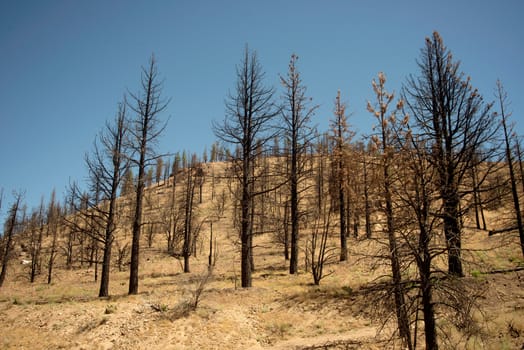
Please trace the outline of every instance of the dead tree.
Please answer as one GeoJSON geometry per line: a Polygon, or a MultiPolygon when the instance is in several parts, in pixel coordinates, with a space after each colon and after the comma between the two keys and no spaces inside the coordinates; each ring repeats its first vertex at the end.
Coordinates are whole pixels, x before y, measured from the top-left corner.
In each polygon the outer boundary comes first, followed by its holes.
{"type": "Polygon", "coordinates": [[[154,150],[155,143],[158,139],[165,128],[166,124],[161,122],[160,115],[166,108],[169,101],[164,100],[161,95],[162,89],[162,82],[158,81],[158,74],[156,61],[153,55],[147,68],[142,68],[141,87],[141,91],[137,94],[130,94],[132,100],[126,105],[135,112],[135,117],[131,119],[129,131],[131,138],[131,148],[134,153],[131,161],[137,169],[138,173],[135,195],[135,204],[132,228],[132,236],[131,259],[129,283],[129,294],[138,294],[138,278],[140,247],[140,237],[142,226],[143,196],[147,175],[146,171],[148,166],[159,157],[154,150]]]}
{"type": "Polygon", "coordinates": [[[274,90],[263,85],[264,74],[255,52],[250,52],[246,46],[243,59],[236,70],[237,81],[235,94],[230,94],[226,103],[226,116],[221,124],[213,123],[213,131],[220,140],[239,148],[238,156],[233,158],[234,168],[234,173],[240,185],[240,192],[241,219],[240,227],[241,249],[241,284],[244,288],[252,286],[252,268],[251,264],[253,243],[252,220],[252,211],[253,197],[258,194],[253,191],[256,180],[254,165],[261,149],[256,147],[257,142],[264,146],[273,138],[275,133],[272,122],[280,113],[280,109],[275,107],[273,100],[274,90]]]}
{"type": "Polygon", "coordinates": [[[155,177],[155,181],[159,187],[162,177],[163,171],[164,170],[163,167],[164,161],[162,157],[158,157],[156,162],[155,177]]]}
{"type": "Polygon", "coordinates": [[[395,125],[395,162],[401,166],[396,167],[397,175],[392,187],[392,192],[395,203],[394,208],[395,225],[398,235],[398,245],[404,277],[406,308],[410,320],[413,348],[417,347],[419,322],[423,321],[425,349],[438,349],[439,339],[437,329],[443,330],[452,325],[466,336],[477,327],[470,327],[476,322],[473,316],[473,307],[482,290],[480,283],[469,288],[471,281],[464,281],[443,271],[439,263],[447,253],[446,242],[438,237],[443,228],[442,214],[445,210],[444,204],[440,199],[440,189],[437,185],[438,171],[431,163],[432,146],[424,136],[415,133],[408,126],[409,118],[404,118],[401,124],[395,125]]]}
{"type": "Polygon", "coordinates": [[[509,126],[507,124],[507,118],[512,114],[506,111],[508,106],[507,95],[500,81],[497,81],[496,97],[498,101],[500,109],[500,114],[504,135],[505,144],[506,164],[507,162],[510,177],[511,189],[515,214],[519,235],[522,254],[524,255],[524,229],[518,194],[516,174],[515,173],[512,149],[510,142],[509,126]]]}
{"type": "Polygon", "coordinates": [[[393,207],[392,189],[394,180],[393,174],[394,148],[394,138],[393,127],[397,122],[397,115],[402,107],[401,100],[393,111],[388,111],[388,107],[392,102],[394,98],[394,94],[386,91],[385,87],[386,77],[381,71],[378,75],[378,83],[373,78],[372,85],[377,101],[373,104],[368,101],[367,108],[370,113],[377,119],[377,135],[373,135],[373,140],[376,148],[380,150],[381,166],[383,174],[382,183],[382,190],[385,206],[383,210],[386,219],[385,232],[388,238],[389,248],[389,254],[393,283],[393,292],[398,329],[402,340],[405,346],[412,350],[413,347],[408,314],[405,299],[405,294],[401,272],[401,263],[399,254],[398,239],[395,225],[393,207]]]}
{"type": "Polygon", "coordinates": [[[299,221],[301,214],[299,208],[301,194],[299,190],[299,185],[305,181],[307,173],[306,162],[306,154],[314,134],[315,130],[310,125],[312,117],[318,106],[308,107],[307,104],[310,99],[305,96],[306,88],[303,84],[300,74],[296,66],[298,56],[292,53],[289,65],[288,72],[286,77],[280,77],[280,80],[285,89],[283,99],[286,107],[283,109],[284,133],[289,148],[288,153],[287,180],[289,187],[291,231],[291,246],[290,265],[289,270],[290,274],[296,273],[298,269],[298,261],[299,221]]]}
{"type": "MultiPolygon", "coordinates": [[[[419,306],[422,311],[424,326],[425,348],[434,350],[438,349],[436,316],[434,292],[439,276],[437,276],[433,261],[445,251],[435,243],[435,236],[440,227],[438,214],[438,188],[434,185],[434,181],[437,176],[437,170],[429,163],[429,148],[424,141],[419,141],[417,136],[412,136],[411,129],[397,134],[398,153],[395,159],[402,165],[398,167],[399,175],[393,187],[393,193],[396,199],[396,220],[400,244],[408,251],[404,253],[404,265],[410,266],[414,261],[418,274],[410,278],[411,284],[416,291],[416,302],[410,302],[411,310],[405,307],[414,325],[413,346],[416,349],[419,306]]],[[[409,119],[405,118],[401,127],[406,127],[409,119]]],[[[403,293],[409,293],[405,289],[403,293]]]]}
{"type": "Polygon", "coordinates": [[[118,197],[118,190],[129,164],[127,156],[126,141],[128,130],[128,122],[126,116],[126,102],[119,104],[117,115],[112,123],[106,123],[106,126],[95,141],[92,154],[86,157],[86,163],[92,186],[95,186],[100,192],[100,198],[91,208],[92,214],[98,217],[104,232],[102,237],[96,237],[103,245],[102,273],[100,282],[99,297],[107,297],[109,294],[109,281],[112,246],[114,239],[114,233],[116,229],[116,201],[118,197]]]}
{"type": "MultiPolygon", "coordinates": [[[[66,265],[67,269],[72,269],[73,265],[74,255],[74,251],[75,237],[77,232],[76,227],[66,225],[66,230],[65,241],[62,247],[62,249],[66,258],[66,265]]],[[[70,197],[66,199],[67,205],[64,209],[64,221],[69,220],[67,219],[70,215],[73,221],[78,219],[75,214],[76,209],[75,208],[76,192],[73,191],[70,197]]]]}
{"type": "Polygon", "coordinates": [[[347,242],[348,231],[349,224],[346,219],[347,217],[347,200],[348,192],[346,160],[347,156],[349,143],[352,136],[348,126],[346,111],[346,105],[341,101],[340,94],[339,90],[335,101],[334,118],[331,122],[331,139],[333,152],[332,157],[332,165],[334,173],[333,178],[338,206],[340,230],[340,261],[346,261],[348,257],[347,242]]]}
{"type": "Polygon", "coordinates": [[[166,235],[167,251],[168,254],[173,255],[175,254],[175,247],[177,243],[177,233],[179,229],[180,217],[181,217],[176,198],[176,193],[178,177],[178,174],[180,166],[180,157],[178,151],[175,155],[171,168],[172,178],[172,182],[170,190],[171,191],[169,199],[169,207],[164,210],[165,214],[161,216],[164,218],[164,230],[166,235]]]}
{"type": "Polygon", "coordinates": [[[331,233],[331,228],[330,224],[333,212],[332,207],[329,201],[323,201],[323,207],[321,211],[317,211],[314,215],[315,216],[313,226],[306,247],[306,263],[311,269],[314,284],[319,285],[322,278],[326,277],[327,275],[324,270],[325,266],[336,261],[336,247],[328,245],[331,233]]]}
{"type": "Polygon", "coordinates": [[[186,173],[185,186],[185,193],[183,206],[184,210],[184,241],[183,246],[184,270],[185,274],[190,272],[189,258],[191,257],[193,241],[195,238],[193,235],[193,213],[195,188],[196,184],[195,178],[196,168],[196,156],[194,156],[189,167],[185,169],[186,173]]]}
{"type": "Polygon", "coordinates": [[[53,270],[57,252],[58,237],[59,223],[61,215],[61,209],[59,204],[56,199],[56,194],[55,190],[53,190],[49,204],[47,213],[46,228],[47,236],[52,235],[49,250],[47,283],[50,284],[52,283],[53,270]]]}
{"type": "Polygon", "coordinates": [[[31,283],[34,283],[37,274],[41,273],[41,254],[43,235],[45,229],[44,208],[44,200],[42,197],[38,210],[32,213],[29,225],[30,234],[29,239],[29,252],[31,260],[30,266],[30,270],[29,274],[31,283]]]}
{"type": "Polygon", "coordinates": [[[14,202],[9,210],[9,211],[5,227],[6,229],[4,234],[2,238],[4,241],[3,248],[1,252],[1,262],[2,264],[0,274],[0,289],[4,283],[10,258],[11,258],[13,246],[13,242],[17,231],[18,217],[19,212],[21,208],[23,195],[21,192],[19,192],[14,194],[14,202]]]}
{"type": "Polygon", "coordinates": [[[490,104],[485,104],[479,92],[471,86],[470,77],[466,78],[459,70],[459,62],[454,60],[451,53],[444,44],[440,35],[435,31],[431,38],[427,38],[418,63],[421,74],[417,77],[410,76],[403,90],[403,99],[406,103],[406,110],[413,118],[413,126],[420,130],[419,134],[424,135],[433,146],[431,154],[431,163],[439,172],[438,182],[445,211],[442,216],[445,236],[448,246],[448,270],[452,275],[463,276],[461,253],[462,230],[461,223],[462,212],[460,202],[463,194],[460,189],[471,168],[493,158],[498,146],[495,140],[498,127],[493,121],[490,104]]]}
{"type": "Polygon", "coordinates": [[[479,185],[478,186],[479,180],[479,176],[478,174],[479,170],[479,166],[471,166],[471,172],[473,203],[475,214],[476,227],[480,230],[480,229],[487,230],[482,198],[481,195],[482,192],[479,185]],[[482,225],[480,224],[482,220],[482,225]]]}
{"type": "Polygon", "coordinates": [[[517,163],[519,166],[520,180],[522,188],[522,192],[524,193],[524,172],[523,159],[520,146],[520,142],[519,137],[516,137],[515,140],[516,155],[517,159],[517,163]]]}
{"type": "Polygon", "coordinates": [[[372,179],[371,156],[371,147],[366,148],[363,142],[358,142],[356,149],[357,156],[361,166],[362,175],[361,179],[362,189],[362,198],[364,206],[364,213],[366,238],[372,238],[371,221],[372,208],[371,205],[371,187],[372,179]]]}

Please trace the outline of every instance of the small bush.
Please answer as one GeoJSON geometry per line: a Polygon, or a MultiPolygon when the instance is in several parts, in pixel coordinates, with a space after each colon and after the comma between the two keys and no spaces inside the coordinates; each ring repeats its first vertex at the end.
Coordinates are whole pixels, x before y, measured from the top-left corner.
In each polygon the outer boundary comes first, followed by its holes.
{"type": "Polygon", "coordinates": [[[168,311],[169,308],[168,305],[160,303],[156,303],[158,304],[152,304],[151,307],[154,310],[158,312],[163,312],[161,313],[168,311]]]}
{"type": "Polygon", "coordinates": [[[111,314],[115,313],[117,309],[116,305],[112,304],[108,304],[105,309],[105,314],[111,314]]]}
{"type": "Polygon", "coordinates": [[[280,338],[282,338],[291,333],[292,328],[292,324],[291,324],[287,322],[279,323],[281,322],[277,322],[271,324],[267,326],[267,330],[274,335],[275,335],[280,338]]]}
{"type": "Polygon", "coordinates": [[[471,276],[475,278],[478,278],[482,276],[482,272],[481,272],[477,270],[473,270],[472,272],[471,270],[471,276]]]}

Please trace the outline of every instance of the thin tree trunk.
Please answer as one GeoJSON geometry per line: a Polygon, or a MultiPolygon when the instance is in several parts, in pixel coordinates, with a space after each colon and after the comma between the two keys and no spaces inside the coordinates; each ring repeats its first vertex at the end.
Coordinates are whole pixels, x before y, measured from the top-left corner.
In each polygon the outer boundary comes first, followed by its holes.
{"type": "Polygon", "coordinates": [[[513,162],[513,158],[511,153],[511,149],[509,137],[507,129],[506,120],[506,116],[504,110],[503,97],[502,92],[502,88],[500,84],[498,84],[498,90],[501,108],[502,124],[504,132],[505,140],[505,148],[507,162],[510,175],[511,188],[512,192],[513,201],[519,234],[521,250],[524,257],[524,229],[520,207],[518,192],[517,188],[517,184],[513,162]]]}
{"type": "MultiPolygon", "coordinates": [[[[348,257],[347,242],[347,233],[345,207],[345,201],[344,190],[341,185],[338,192],[340,219],[340,242],[341,246],[340,255],[340,261],[346,261],[348,257]]],[[[338,180],[341,181],[341,179],[338,180]]]]}
{"type": "Polygon", "coordinates": [[[339,128],[337,137],[339,138],[338,153],[337,168],[336,181],[338,189],[338,203],[340,226],[340,261],[346,261],[348,257],[347,242],[347,232],[346,211],[346,204],[344,182],[344,164],[342,159],[343,155],[342,142],[342,133],[341,126],[339,123],[338,128],[339,128]]]}
{"type": "Polygon", "coordinates": [[[407,313],[405,301],[404,292],[402,285],[402,279],[398,254],[397,240],[394,229],[393,218],[393,210],[390,190],[389,171],[387,164],[384,168],[384,183],[386,211],[386,225],[389,244],[391,268],[392,272],[395,304],[397,320],[400,336],[405,344],[410,349],[412,348],[408,314],[407,313]]]}
{"type": "Polygon", "coordinates": [[[133,224],[132,229],[132,238],[131,261],[130,265],[129,294],[138,294],[138,276],[139,262],[140,242],[140,238],[142,222],[142,207],[143,193],[145,185],[144,182],[144,155],[140,155],[140,163],[138,176],[138,182],[136,194],[136,200],[133,224]]]}
{"type": "Polygon", "coordinates": [[[194,188],[194,184],[192,170],[190,167],[187,171],[188,171],[186,186],[185,220],[184,229],[184,243],[183,247],[184,267],[184,272],[189,274],[190,270],[189,258],[191,254],[192,238],[192,212],[193,208],[194,188]]]}
{"type": "Polygon", "coordinates": [[[252,169],[251,168],[251,156],[250,152],[251,146],[251,142],[247,141],[243,151],[242,187],[241,208],[241,284],[242,288],[248,288],[252,286],[252,268],[251,264],[252,258],[252,224],[250,219],[251,217],[252,194],[250,185],[252,169]]]}
{"type": "Polygon", "coordinates": [[[477,183],[476,167],[471,168],[471,173],[473,189],[473,195],[474,203],[475,217],[476,225],[477,229],[481,230],[479,211],[482,210],[481,205],[479,198],[479,195],[477,183]]]}
{"type": "Polygon", "coordinates": [[[369,186],[368,179],[367,166],[366,155],[364,155],[363,168],[364,185],[365,219],[366,238],[371,238],[372,234],[371,227],[371,208],[369,196],[369,186]]]}
{"type": "Polygon", "coordinates": [[[516,146],[517,156],[519,166],[520,174],[520,179],[522,187],[522,191],[524,194],[524,170],[523,165],[522,156],[520,148],[520,142],[518,138],[515,139],[516,146]]]}
{"type": "Polygon", "coordinates": [[[292,144],[291,161],[290,186],[290,205],[291,227],[291,245],[290,266],[289,270],[290,274],[294,274],[298,272],[298,241],[299,237],[298,224],[298,187],[297,170],[297,155],[296,144],[292,144]]]}
{"type": "Polygon", "coordinates": [[[288,201],[285,201],[284,206],[284,218],[283,222],[284,242],[284,254],[285,260],[289,260],[290,259],[289,248],[289,219],[289,206],[288,201]]]}
{"type": "Polygon", "coordinates": [[[17,215],[19,210],[21,199],[22,198],[21,194],[17,194],[17,197],[10,211],[10,216],[8,222],[6,235],[7,237],[5,245],[3,252],[2,261],[2,268],[0,274],[0,288],[3,284],[7,273],[7,268],[11,255],[11,253],[15,231],[17,219],[17,215]]]}
{"type": "Polygon", "coordinates": [[[51,285],[52,279],[52,275],[56,251],[56,230],[53,234],[51,247],[49,259],[48,264],[48,272],[47,283],[51,285]]]}

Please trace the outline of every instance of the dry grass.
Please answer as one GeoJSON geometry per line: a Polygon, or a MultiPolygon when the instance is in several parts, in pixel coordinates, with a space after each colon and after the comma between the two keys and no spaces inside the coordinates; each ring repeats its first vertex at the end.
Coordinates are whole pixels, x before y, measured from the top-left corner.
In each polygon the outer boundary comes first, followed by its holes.
{"type": "MultiPolygon", "coordinates": [[[[192,260],[193,273],[183,274],[178,263],[174,258],[160,254],[157,249],[145,250],[141,268],[140,295],[127,296],[127,272],[113,272],[110,286],[111,298],[101,300],[96,297],[98,285],[93,279],[93,270],[59,270],[54,283],[49,286],[42,280],[32,285],[22,280],[11,280],[0,292],[0,323],[4,335],[0,341],[0,347],[6,349],[24,348],[129,349],[202,349],[291,348],[312,349],[320,345],[327,345],[331,348],[381,348],[393,345],[384,341],[384,336],[375,336],[379,324],[370,313],[372,306],[357,292],[364,282],[372,280],[375,274],[353,255],[349,262],[329,266],[334,272],[315,287],[309,274],[288,275],[284,261],[276,248],[259,249],[256,260],[257,270],[254,275],[254,287],[247,290],[235,288],[235,279],[239,276],[236,252],[232,249],[223,249],[212,279],[208,281],[197,309],[191,308],[190,301],[207,269],[207,260],[204,256],[192,260]]],[[[472,278],[488,285],[488,292],[482,301],[484,326],[482,334],[462,342],[468,348],[511,349],[520,347],[524,342],[524,294],[521,283],[524,273],[482,274],[472,278]]],[[[356,251],[367,249],[368,243],[363,241],[351,241],[352,249],[356,251]]],[[[484,255],[493,255],[502,262],[506,260],[499,251],[486,251],[484,255]]],[[[473,236],[475,244],[488,239],[484,233],[473,236]]],[[[456,334],[449,334],[450,344],[455,344],[460,340],[456,334]]]]}
{"type": "MultiPolygon", "coordinates": [[[[360,257],[375,250],[377,244],[364,240],[349,240],[350,258],[347,262],[327,266],[330,275],[323,279],[320,286],[314,286],[310,275],[304,271],[291,277],[279,246],[274,244],[269,235],[256,237],[254,288],[240,289],[239,253],[234,241],[235,233],[227,216],[214,224],[214,232],[218,238],[219,256],[211,278],[205,284],[197,308],[193,307],[195,293],[207,271],[207,248],[191,259],[192,272],[184,275],[179,261],[163,253],[165,240],[158,234],[152,248],[143,248],[141,258],[139,295],[127,296],[128,271],[111,271],[110,298],[97,299],[99,284],[93,280],[94,272],[92,268],[69,270],[57,268],[53,284],[47,286],[43,276],[34,284],[28,283],[23,266],[13,264],[8,279],[0,292],[0,348],[5,349],[257,349],[265,348],[286,349],[378,349],[393,347],[395,343],[387,342],[390,325],[386,325],[386,332],[376,335],[381,322],[374,317],[374,306],[360,289],[384,272],[384,267],[370,268],[369,261],[360,257]]],[[[477,315],[482,327],[478,334],[468,339],[460,338],[442,319],[441,324],[449,336],[442,348],[459,346],[469,349],[518,349],[524,345],[524,271],[501,274],[486,274],[490,269],[515,266],[523,260],[514,237],[502,236],[489,237],[485,231],[467,230],[464,247],[473,250],[466,255],[467,278],[478,285],[485,285],[487,291],[480,300],[481,308],[477,315]]],[[[496,213],[489,213],[488,221],[496,223],[496,213]]],[[[204,193],[204,202],[211,200],[209,192],[204,193]]],[[[204,237],[203,248],[208,244],[204,237]]]]}

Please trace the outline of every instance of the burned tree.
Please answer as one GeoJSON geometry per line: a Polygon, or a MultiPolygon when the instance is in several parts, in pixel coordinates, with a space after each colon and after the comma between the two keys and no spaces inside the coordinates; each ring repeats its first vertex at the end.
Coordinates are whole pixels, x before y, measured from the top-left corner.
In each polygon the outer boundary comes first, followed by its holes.
{"type": "Polygon", "coordinates": [[[166,108],[169,101],[164,100],[162,96],[162,82],[158,81],[157,63],[153,55],[147,68],[142,67],[141,90],[138,94],[131,94],[131,100],[127,104],[130,109],[135,112],[135,116],[130,122],[129,132],[131,139],[131,148],[134,155],[131,159],[131,161],[138,171],[135,195],[135,204],[132,231],[131,263],[130,267],[129,290],[129,294],[138,294],[138,279],[140,244],[140,237],[142,226],[143,194],[145,188],[147,173],[147,167],[158,158],[154,149],[155,143],[158,139],[165,128],[166,124],[161,122],[160,115],[166,108]]]}
{"type": "Polygon", "coordinates": [[[283,98],[285,106],[283,113],[284,128],[283,132],[286,138],[289,149],[287,153],[288,158],[287,175],[287,180],[289,187],[291,231],[291,246],[290,265],[289,270],[290,274],[296,273],[298,269],[298,247],[300,210],[299,212],[300,196],[299,185],[304,181],[307,174],[306,161],[306,154],[309,147],[315,131],[310,125],[311,118],[318,106],[308,107],[307,104],[311,99],[305,96],[306,88],[303,83],[296,65],[298,58],[295,54],[291,55],[288,72],[286,77],[280,77],[280,80],[285,89],[283,98]]]}
{"type": "Polygon", "coordinates": [[[221,124],[213,123],[214,134],[221,140],[238,148],[239,152],[233,160],[235,169],[234,173],[240,185],[241,225],[240,229],[241,247],[241,287],[252,287],[252,267],[251,263],[253,243],[252,220],[252,211],[253,197],[257,195],[254,190],[254,186],[257,179],[254,168],[255,162],[263,148],[256,147],[258,143],[263,146],[274,138],[273,120],[280,114],[280,110],[273,103],[274,90],[263,85],[264,74],[255,51],[251,53],[246,46],[243,59],[236,70],[237,81],[235,94],[230,94],[226,103],[226,116],[221,124]]]}
{"type": "Polygon", "coordinates": [[[35,282],[36,275],[40,273],[41,269],[41,257],[42,243],[45,223],[44,212],[45,207],[44,203],[44,199],[42,197],[39,207],[38,211],[33,212],[31,216],[29,228],[30,229],[29,246],[29,251],[31,259],[30,268],[30,282],[33,283],[35,282]]]}
{"type": "Polygon", "coordinates": [[[435,31],[431,38],[427,38],[418,63],[421,74],[417,77],[410,76],[403,90],[403,99],[406,103],[406,111],[412,116],[414,125],[433,147],[430,155],[431,165],[437,169],[439,175],[437,181],[444,207],[442,216],[445,236],[448,246],[448,268],[450,275],[463,276],[461,253],[462,230],[461,225],[462,212],[460,202],[462,195],[460,187],[471,168],[490,159],[498,146],[493,142],[498,126],[493,121],[490,104],[485,104],[479,92],[472,87],[470,79],[459,70],[459,62],[454,60],[451,53],[444,44],[440,34],[435,31]]]}
{"type": "Polygon", "coordinates": [[[197,166],[196,155],[194,155],[188,168],[185,169],[186,173],[185,186],[185,193],[183,206],[184,210],[184,234],[183,247],[184,269],[186,273],[190,272],[189,258],[190,258],[192,251],[192,245],[195,238],[193,234],[193,228],[194,224],[193,220],[194,200],[196,181],[195,176],[196,178],[197,166]]]}
{"type": "Polygon", "coordinates": [[[128,162],[126,154],[126,140],[128,129],[128,122],[126,118],[126,104],[124,99],[124,103],[119,104],[118,112],[113,123],[106,123],[106,127],[99,135],[94,144],[94,148],[92,154],[86,157],[86,162],[88,169],[89,175],[92,185],[98,187],[100,194],[99,202],[94,204],[91,210],[102,222],[104,233],[99,239],[104,246],[103,251],[102,273],[99,293],[99,297],[108,297],[110,267],[112,246],[114,238],[114,233],[116,229],[116,202],[118,195],[118,190],[124,175],[128,167],[128,162]]]}
{"type": "Polygon", "coordinates": [[[352,136],[349,130],[349,126],[347,121],[346,106],[341,100],[340,95],[340,91],[338,91],[335,103],[334,118],[331,122],[331,132],[330,136],[333,150],[332,159],[334,194],[337,200],[337,208],[339,213],[340,235],[340,261],[346,261],[348,257],[347,243],[348,229],[347,215],[346,211],[348,191],[347,176],[346,177],[347,169],[346,161],[348,150],[349,142],[352,136]]]}
{"type": "Polygon", "coordinates": [[[20,211],[22,203],[23,194],[19,192],[14,194],[14,202],[9,210],[9,211],[5,227],[7,228],[3,236],[0,238],[4,240],[2,247],[2,251],[0,251],[1,257],[1,265],[2,263],[0,274],[0,288],[3,284],[7,273],[8,264],[12,254],[13,243],[17,229],[19,211],[20,211]]]}
{"type": "Polygon", "coordinates": [[[336,261],[336,247],[329,244],[331,231],[331,226],[330,226],[333,209],[329,201],[323,201],[322,207],[321,211],[317,210],[313,213],[314,218],[310,234],[306,244],[306,261],[311,270],[314,284],[319,285],[322,278],[326,277],[329,273],[326,274],[324,269],[327,265],[336,261]]]}
{"type": "Polygon", "coordinates": [[[510,128],[507,121],[508,117],[512,114],[507,111],[508,103],[508,99],[507,94],[503,87],[501,82],[497,80],[496,97],[499,104],[501,121],[504,135],[506,160],[508,166],[513,202],[519,235],[522,254],[524,255],[524,230],[517,186],[517,181],[514,166],[514,158],[512,153],[512,149],[510,141],[510,128]]]}
{"type": "Polygon", "coordinates": [[[368,101],[367,108],[370,113],[377,119],[377,135],[373,135],[373,140],[377,149],[380,153],[380,165],[383,173],[382,184],[381,184],[384,203],[383,212],[386,220],[384,231],[388,238],[389,250],[389,256],[392,274],[393,292],[398,329],[404,345],[411,349],[413,348],[407,308],[405,300],[405,293],[401,271],[401,260],[399,254],[399,244],[397,234],[397,229],[394,217],[393,199],[394,169],[393,170],[395,134],[394,128],[397,123],[397,114],[402,107],[402,101],[399,101],[396,107],[393,111],[388,111],[389,105],[393,102],[394,94],[386,91],[385,87],[386,77],[381,71],[378,75],[378,83],[373,78],[372,85],[377,101],[373,104],[368,101]]]}

